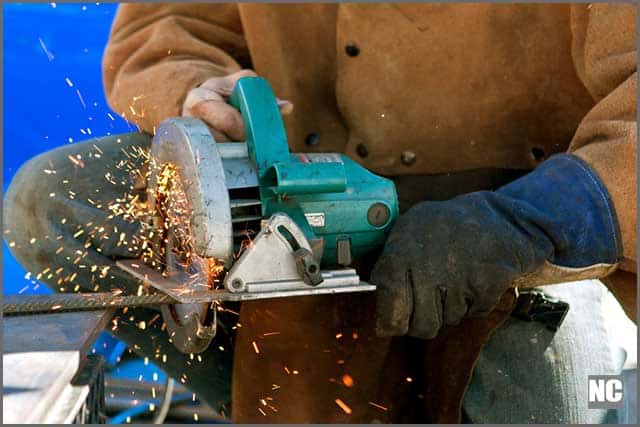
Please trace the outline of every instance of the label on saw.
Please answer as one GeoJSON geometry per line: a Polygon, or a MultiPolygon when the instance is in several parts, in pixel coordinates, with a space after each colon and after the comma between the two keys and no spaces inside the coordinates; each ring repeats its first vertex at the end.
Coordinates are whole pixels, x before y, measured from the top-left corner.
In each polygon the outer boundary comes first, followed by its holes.
{"type": "Polygon", "coordinates": [[[343,160],[341,155],[337,153],[298,153],[297,156],[301,163],[337,163],[344,164],[343,160]]]}
{"type": "Polygon", "coordinates": [[[325,214],[323,213],[306,213],[304,214],[310,226],[315,227],[324,227],[325,225],[325,214]]]}

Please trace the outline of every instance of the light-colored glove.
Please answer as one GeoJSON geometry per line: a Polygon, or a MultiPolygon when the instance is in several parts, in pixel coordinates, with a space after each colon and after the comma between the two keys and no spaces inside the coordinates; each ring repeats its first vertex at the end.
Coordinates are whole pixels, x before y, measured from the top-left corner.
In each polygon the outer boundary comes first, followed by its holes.
{"type": "MultiPolygon", "coordinates": [[[[240,112],[228,103],[228,99],[232,92],[236,83],[240,78],[258,76],[253,70],[244,69],[223,77],[213,77],[188,92],[182,107],[182,115],[201,119],[207,124],[216,142],[229,141],[244,141],[246,137],[242,118],[240,112]]],[[[278,105],[282,115],[289,114],[293,109],[293,104],[289,101],[277,99],[278,105]]]]}

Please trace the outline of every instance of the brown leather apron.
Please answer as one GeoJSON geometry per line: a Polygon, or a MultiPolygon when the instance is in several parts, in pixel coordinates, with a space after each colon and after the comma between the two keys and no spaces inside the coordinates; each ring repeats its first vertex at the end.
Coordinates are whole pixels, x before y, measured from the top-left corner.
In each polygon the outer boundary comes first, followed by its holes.
{"type": "MultiPolygon", "coordinates": [[[[235,344],[232,396],[232,417],[235,422],[324,423],[416,422],[458,423],[461,419],[461,403],[477,359],[484,344],[493,332],[509,315],[515,304],[515,292],[509,291],[502,298],[496,309],[486,317],[469,318],[454,327],[448,327],[434,340],[420,340],[408,337],[380,338],[373,333],[375,294],[361,294],[295,298],[244,303],[241,308],[239,329],[235,344]]],[[[492,169],[431,176],[405,176],[395,178],[402,211],[422,200],[440,200],[471,191],[494,189],[522,175],[525,171],[492,169]]],[[[361,262],[359,272],[364,279],[376,259],[372,257],[361,262]]]]}

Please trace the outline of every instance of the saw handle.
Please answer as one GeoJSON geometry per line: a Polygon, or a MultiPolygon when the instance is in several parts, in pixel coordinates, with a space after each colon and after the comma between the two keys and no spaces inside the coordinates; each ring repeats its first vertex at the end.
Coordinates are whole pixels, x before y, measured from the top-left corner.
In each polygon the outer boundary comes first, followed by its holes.
{"type": "Polygon", "coordinates": [[[259,179],[264,179],[268,169],[276,162],[289,162],[290,154],[284,126],[276,98],[267,80],[261,77],[245,77],[238,80],[229,99],[229,104],[240,111],[244,124],[249,157],[254,163],[257,168],[259,179]]]}
{"type": "Polygon", "coordinates": [[[245,77],[238,80],[228,102],[240,111],[244,123],[248,156],[256,167],[259,181],[263,188],[269,188],[276,194],[303,194],[344,192],[347,186],[347,179],[343,163],[339,158],[314,162],[308,154],[292,161],[287,141],[286,134],[277,100],[267,80],[260,77],[245,77]]]}

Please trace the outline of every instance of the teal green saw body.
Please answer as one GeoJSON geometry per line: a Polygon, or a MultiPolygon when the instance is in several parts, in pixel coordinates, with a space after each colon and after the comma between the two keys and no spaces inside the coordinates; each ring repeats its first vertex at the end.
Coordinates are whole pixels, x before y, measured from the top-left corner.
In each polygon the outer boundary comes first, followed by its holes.
{"type": "Polygon", "coordinates": [[[240,110],[245,125],[248,154],[256,169],[262,206],[262,215],[266,218],[277,212],[283,212],[290,216],[302,230],[309,241],[321,247],[322,265],[345,264],[344,247],[354,259],[383,246],[388,231],[398,216],[398,204],[396,190],[392,181],[374,174],[344,155],[335,153],[290,153],[282,118],[273,92],[265,79],[258,77],[248,77],[239,80],[230,98],[230,104],[240,110]],[[338,246],[342,248],[338,257],[338,246]]]}

